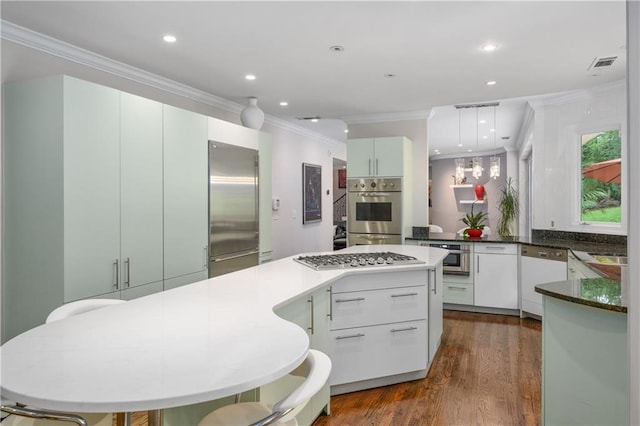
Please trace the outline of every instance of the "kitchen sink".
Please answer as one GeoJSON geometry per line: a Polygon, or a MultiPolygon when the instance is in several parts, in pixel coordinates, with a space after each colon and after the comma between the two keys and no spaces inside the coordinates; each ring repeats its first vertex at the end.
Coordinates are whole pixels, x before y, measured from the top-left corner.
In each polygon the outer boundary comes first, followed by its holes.
{"type": "Polygon", "coordinates": [[[627,265],[628,259],[626,256],[613,256],[597,255],[592,256],[595,262],[602,264],[617,265],[627,265]]]}

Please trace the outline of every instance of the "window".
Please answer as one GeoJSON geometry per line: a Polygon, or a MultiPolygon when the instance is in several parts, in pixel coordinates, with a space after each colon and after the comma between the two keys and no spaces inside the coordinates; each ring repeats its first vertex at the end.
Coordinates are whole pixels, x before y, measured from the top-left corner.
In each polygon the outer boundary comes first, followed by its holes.
{"type": "Polygon", "coordinates": [[[621,140],[619,130],[607,130],[600,132],[581,134],[581,198],[580,221],[584,223],[605,224],[620,224],[622,220],[621,165],[621,140]]]}

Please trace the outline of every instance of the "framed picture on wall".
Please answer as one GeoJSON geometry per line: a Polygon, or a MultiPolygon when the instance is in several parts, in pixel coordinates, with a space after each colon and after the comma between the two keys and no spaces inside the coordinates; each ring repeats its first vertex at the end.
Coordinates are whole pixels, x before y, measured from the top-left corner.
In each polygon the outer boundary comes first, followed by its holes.
{"type": "Polygon", "coordinates": [[[346,177],[347,173],[346,169],[339,169],[338,172],[338,188],[346,188],[346,177]]]}
{"type": "Polygon", "coordinates": [[[322,192],[321,166],[305,163],[302,164],[303,184],[303,224],[318,222],[322,221],[322,203],[321,190],[322,192]]]}

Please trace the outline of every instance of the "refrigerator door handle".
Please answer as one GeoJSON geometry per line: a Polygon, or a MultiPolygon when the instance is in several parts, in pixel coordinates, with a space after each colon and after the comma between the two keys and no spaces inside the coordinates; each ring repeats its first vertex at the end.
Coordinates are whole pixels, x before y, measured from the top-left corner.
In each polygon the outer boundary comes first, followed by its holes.
{"type": "Polygon", "coordinates": [[[249,255],[258,254],[259,250],[251,250],[253,251],[242,252],[244,253],[225,256],[219,256],[210,260],[213,262],[223,261],[244,257],[249,255]]]}

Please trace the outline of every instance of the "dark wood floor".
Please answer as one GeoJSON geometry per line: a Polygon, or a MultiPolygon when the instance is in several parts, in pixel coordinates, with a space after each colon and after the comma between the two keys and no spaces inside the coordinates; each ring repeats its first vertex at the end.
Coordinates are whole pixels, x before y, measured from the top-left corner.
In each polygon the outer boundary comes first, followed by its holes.
{"type": "Polygon", "coordinates": [[[426,379],[331,397],[331,416],[321,416],[313,426],[361,425],[541,425],[541,322],[534,320],[508,316],[445,311],[442,344],[426,379]]]}
{"type": "MultiPolygon", "coordinates": [[[[313,426],[365,425],[541,425],[541,322],[534,320],[509,316],[449,311],[444,311],[444,327],[441,346],[427,378],[411,382],[331,397],[331,416],[321,416],[313,426]]],[[[134,426],[147,425],[146,414],[136,413],[134,417],[134,426]]]]}

